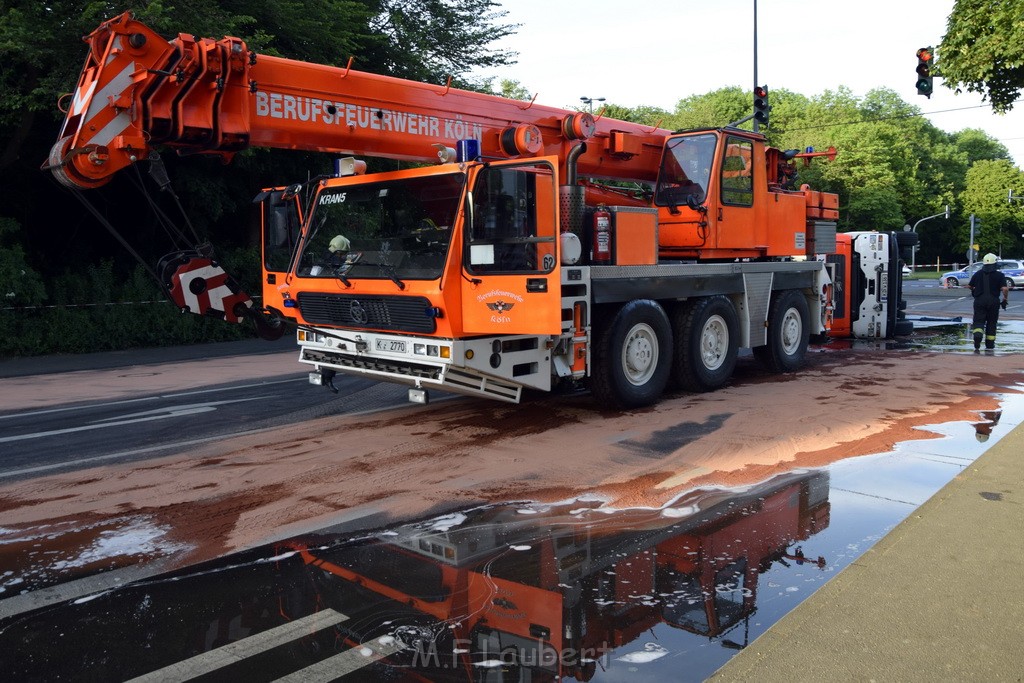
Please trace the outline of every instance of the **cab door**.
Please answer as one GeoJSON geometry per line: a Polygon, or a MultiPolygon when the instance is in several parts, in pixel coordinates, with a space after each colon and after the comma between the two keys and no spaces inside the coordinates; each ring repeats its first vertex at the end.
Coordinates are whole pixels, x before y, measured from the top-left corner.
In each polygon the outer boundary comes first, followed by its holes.
{"type": "Polygon", "coordinates": [[[537,159],[508,161],[483,164],[476,169],[466,201],[465,214],[462,290],[463,328],[466,333],[491,335],[508,334],[558,335],[561,330],[560,268],[558,255],[557,166],[555,157],[537,159]]]}
{"type": "Polygon", "coordinates": [[[300,236],[302,221],[301,205],[298,194],[293,190],[282,188],[273,188],[260,192],[252,202],[259,204],[262,235],[262,274],[263,306],[284,310],[282,292],[287,280],[292,259],[300,236]]]}

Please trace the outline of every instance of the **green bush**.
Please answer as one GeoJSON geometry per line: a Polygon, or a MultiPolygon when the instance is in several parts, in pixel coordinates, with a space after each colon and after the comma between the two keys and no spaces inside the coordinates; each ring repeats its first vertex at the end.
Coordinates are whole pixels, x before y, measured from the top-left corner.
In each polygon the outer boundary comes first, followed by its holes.
{"type": "MultiPolygon", "coordinates": [[[[0,357],[92,352],[235,340],[255,337],[250,324],[234,324],[215,319],[182,313],[168,300],[152,277],[140,266],[123,276],[118,274],[112,261],[105,261],[74,272],[65,272],[46,284],[47,295],[36,297],[42,303],[5,305],[0,310],[0,357]]],[[[228,273],[244,275],[238,278],[243,288],[259,282],[259,263],[257,249],[238,249],[224,253],[220,261],[228,273]]]]}

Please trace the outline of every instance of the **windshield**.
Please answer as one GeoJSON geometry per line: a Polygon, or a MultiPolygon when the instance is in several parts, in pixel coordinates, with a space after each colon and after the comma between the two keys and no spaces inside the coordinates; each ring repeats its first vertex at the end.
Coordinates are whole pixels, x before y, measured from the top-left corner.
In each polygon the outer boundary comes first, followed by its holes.
{"type": "Polygon", "coordinates": [[[309,223],[310,227],[297,268],[297,274],[304,277],[389,279],[396,280],[438,279],[442,272],[465,179],[462,172],[344,186],[326,189],[317,197],[309,223]]]}
{"type": "Polygon", "coordinates": [[[717,138],[713,133],[672,138],[667,142],[659,174],[656,198],[656,204],[664,206],[687,205],[687,198],[692,196],[698,205],[703,203],[706,197],[714,157],[717,138]]]}

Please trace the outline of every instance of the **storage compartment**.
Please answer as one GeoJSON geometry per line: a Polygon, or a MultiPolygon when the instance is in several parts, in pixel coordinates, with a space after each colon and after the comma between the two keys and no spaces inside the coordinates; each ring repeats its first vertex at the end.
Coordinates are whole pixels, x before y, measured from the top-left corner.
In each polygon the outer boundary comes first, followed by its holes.
{"type": "Polygon", "coordinates": [[[839,216],[838,211],[839,199],[837,194],[810,190],[808,185],[803,185],[801,189],[805,197],[805,201],[807,208],[807,219],[837,220],[839,216]]]}
{"type": "Polygon", "coordinates": [[[652,265],[657,263],[658,255],[658,229],[657,210],[639,207],[622,207],[612,206],[608,208],[612,215],[612,246],[613,250],[612,261],[614,265],[652,265]]]}

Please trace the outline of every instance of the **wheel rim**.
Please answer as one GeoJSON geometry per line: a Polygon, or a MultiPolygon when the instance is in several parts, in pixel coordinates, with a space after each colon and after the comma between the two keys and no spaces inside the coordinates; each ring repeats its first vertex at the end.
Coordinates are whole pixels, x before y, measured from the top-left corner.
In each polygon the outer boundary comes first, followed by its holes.
{"type": "Polygon", "coordinates": [[[802,320],[799,311],[795,308],[791,308],[787,310],[782,322],[780,333],[780,340],[782,349],[786,355],[792,355],[796,353],[801,345],[802,333],[802,320]]]}
{"type": "Polygon", "coordinates": [[[959,285],[957,278],[948,278],[947,281],[948,286],[954,287],[959,285]]]}
{"type": "Polygon", "coordinates": [[[729,346],[729,332],[727,323],[721,316],[715,315],[708,319],[701,332],[700,341],[700,353],[702,364],[709,370],[716,370],[722,366],[725,361],[729,346]]]}
{"type": "Polygon", "coordinates": [[[626,337],[622,352],[622,368],[627,381],[636,386],[641,386],[648,382],[654,374],[658,363],[659,351],[657,338],[653,328],[646,324],[639,324],[632,327],[626,337]]]}

